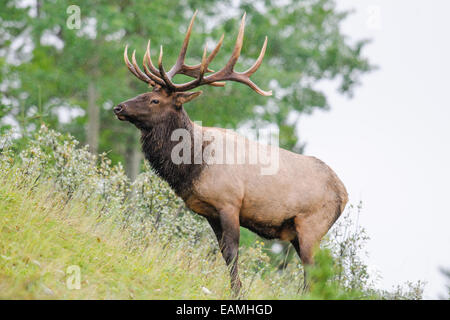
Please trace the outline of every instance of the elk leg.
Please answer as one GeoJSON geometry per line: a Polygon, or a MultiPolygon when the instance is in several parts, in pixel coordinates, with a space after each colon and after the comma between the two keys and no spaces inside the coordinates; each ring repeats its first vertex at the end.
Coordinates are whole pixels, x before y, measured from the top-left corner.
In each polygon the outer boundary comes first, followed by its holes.
{"type": "Polygon", "coordinates": [[[214,233],[215,234],[220,246],[220,242],[222,237],[222,229],[220,224],[220,220],[218,219],[208,217],[206,218],[214,233]]]}
{"type": "Polygon", "coordinates": [[[326,213],[323,211],[307,216],[297,216],[295,219],[295,227],[297,235],[296,239],[293,240],[292,243],[304,266],[304,290],[309,290],[309,282],[306,267],[314,265],[314,250],[319,247],[321,238],[325,235],[329,228],[329,224],[326,213]]]}
{"type": "Polygon", "coordinates": [[[239,294],[241,287],[241,282],[238,273],[238,255],[240,231],[239,218],[239,214],[237,210],[232,210],[228,209],[219,211],[219,219],[208,218],[208,221],[216,235],[223,257],[230,270],[231,282],[231,287],[235,295],[239,294]]]}
{"type": "Polygon", "coordinates": [[[315,246],[313,246],[303,239],[303,240],[299,237],[292,241],[292,243],[298,254],[300,258],[304,268],[304,279],[303,288],[304,292],[309,290],[309,285],[307,269],[309,265],[310,266],[314,264],[313,252],[312,248],[315,246]]]}
{"type": "MultiPolygon", "coordinates": [[[[304,278],[303,291],[308,291],[309,289],[309,284],[307,280],[307,272],[305,266],[313,264],[311,262],[313,259],[311,254],[302,254],[301,252],[299,241],[298,237],[297,237],[291,241],[291,243],[295,249],[303,264],[304,270],[304,278]]],[[[303,249],[302,253],[303,252],[308,251],[303,249]]]]}

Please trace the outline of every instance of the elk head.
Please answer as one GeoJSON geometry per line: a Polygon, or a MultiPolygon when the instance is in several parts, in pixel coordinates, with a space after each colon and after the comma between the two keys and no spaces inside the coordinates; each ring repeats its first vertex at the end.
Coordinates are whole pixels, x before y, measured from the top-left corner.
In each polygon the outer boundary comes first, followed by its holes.
{"type": "Polygon", "coordinates": [[[233,81],[245,84],[261,95],[270,96],[273,92],[261,90],[249,77],[258,69],[262,62],[267,44],[267,37],[266,37],[259,56],[254,65],[244,72],[234,72],[234,67],[240,55],[244,36],[245,14],[243,16],[233,52],[227,63],[221,70],[215,72],[207,67],[217,54],[222,44],[224,36],[222,36],[213,51],[207,56],[206,46],[205,46],[201,63],[194,66],[185,65],[185,57],[190,37],[197,10],[191,20],[178,58],[174,66],[167,73],[162,63],[163,49],[161,45],[157,68],[153,65],[150,54],[150,40],[143,60],[144,72],[138,67],[135,56],[135,51],[133,51],[131,63],[129,60],[126,45],[124,53],[124,60],[129,70],[139,79],[149,84],[153,90],[121,103],[114,108],[114,112],[119,120],[130,121],[141,129],[149,129],[171,117],[176,117],[178,113],[182,112],[182,105],[192,100],[201,94],[201,91],[193,92],[188,91],[203,85],[209,85],[223,88],[225,81],[233,81]],[[171,80],[177,74],[183,74],[195,79],[179,85],[171,80]],[[204,74],[214,72],[206,77],[204,74]]]}

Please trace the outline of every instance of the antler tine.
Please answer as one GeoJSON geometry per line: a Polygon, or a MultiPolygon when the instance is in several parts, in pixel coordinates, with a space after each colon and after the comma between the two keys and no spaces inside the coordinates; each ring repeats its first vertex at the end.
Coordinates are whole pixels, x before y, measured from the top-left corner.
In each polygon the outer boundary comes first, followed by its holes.
{"type": "Polygon", "coordinates": [[[128,45],[125,46],[125,47],[123,56],[125,64],[127,65],[127,67],[131,73],[135,75],[135,76],[139,78],[138,74],[135,72],[134,68],[128,58],[128,45]]]}
{"type": "Polygon", "coordinates": [[[219,41],[214,49],[208,57],[207,61],[208,65],[215,57],[220,49],[224,39],[224,34],[222,34],[221,39],[220,37],[219,41]]]}
{"type": "MultiPolygon", "coordinates": [[[[175,64],[167,73],[168,78],[171,79],[177,74],[183,74],[194,78],[198,77],[201,64],[190,66],[185,64],[185,58],[192,30],[196,16],[198,12],[197,9],[194,13],[189,25],[181,48],[180,53],[175,64]]],[[[208,65],[215,56],[220,48],[223,40],[223,35],[221,40],[214,50],[213,49],[214,54],[211,54],[209,60],[208,65]]],[[[222,87],[226,84],[222,82],[218,82],[216,83],[211,83],[210,86],[218,86],[222,87]]],[[[206,67],[205,72],[212,72],[214,71],[206,67]]]]}
{"type": "MultiPolygon", "coordinates": [[[[208,66],[215,57],[219,51],[223,42],[224,38],[224,34],[223,33],[218,43],[207,59],[206,64],[208,66]]],[[[226,83],[224,82],[211,82],[213,83],[209,83],[209,85],[218,87],[222,87],[226,85],[226,83]]],[[[211,71],[207,66],[206,70],[208,72],[212,72],[212,69],[211,71]]],[[[205,49],[206,51],[206,47],[205,45],[205,49]]]]}
{"type": "MultiPolygon", "coordinates": [[[[218,45],[208,57],[209,58],[206,57],[207,51],[207,46],[205,45],[202,58],[202,61],[200,65],[199,74],[197,79],[200,84],[203,79],[204,74],[208,68],[209,63],[211,62],[217,53],[222,41],[223,41],[223,35],[218,45]]],[[[220,85],[222,83],[216,83],[220,85]]],[[[225,83],[222,84],[225,85],[225,83]]]]}
{"type": "Polygon", "coordinates": [[[248,76],[243,73],[238,73],[234,72],[233,75],[228,78],[228,80],[233,81],[239,82],[245,84],[259,94],[265,96],[271,96],[272,94],[272,90],[266,91],[263,90],[258,87],[248,76]]]}
{"type": "MultiPolygon", "coordinates": [[[[223,42],[224,38],[224,34],[223,33],[220,39],[216,46],[208,57],[206,61],[207,68],[206,66],[205,71],[206,72],[212,72],[214,71],[208,68],[208,67],[211,62],[215,57],[219,51],[223,42]]],[[[199,69],[201,66],[201,64],[197,64],[199,65],[191,66],[183,65],[183,69],[180,73],[197,78],[198,76],[199,69]]],[[[226,83],[224,82],[211,82],[213,83],[209,83],[209,85],[218,87],[222,87],[226,85],[226,83]]]]}
{"type": "MultiPolygon", "coordinates": [[[[204,74],[207,69],[210,62],[214,57],[214,55],[218,52],[213,52],[207,57],[209,58],[206,57],[207,51],[207,46],[205,45],[202,57],[202,60],[200,65],[199,74],[196,80],[194,80],[192,85],[195,86],[193,87],[198,86],[202,84],[204,74]]],[[[223,84],[224,86],[225,84],[226,83],[222,83],[218,82],[220,83],[215,83],[219,86],[223,84]]]]}
{"type": "Polygon", "coordinates": [[[182,45],[179,56],[175,64],[170,70],[168,73],[169,77],[173,77],[174,76],[183,69],[185,58],[186,53],[189,42],[192,29],[198,10],[196,10],[193,15],[192,17],[182,45]]]}
{"type": "Polygon", "coordinates": [[[146,63],[150,71],[150,72],[159,77],[160,77],[160,74],[158,69],[153,65],[151,57],[150,43],[150,39],[149,38],[147,45],[146,51],[144,57],[146,61],[146,63]]]}
{"type": "Polygon", "coordinates": [[[233,50],[232,55],[226,65],[221,71],[228,73],[232,72],[235,65],[240,55],[241,49],[242,49],[244,33],[246,13],[244,13],[243,17],[242,17],[240,26],[234,49],[233,50]]]}
{"type": "Polygon", "coordinates": [[[169,90],[175,91],[176,89],[175,85],[173,84],[171,80],[168,76],[165,71],[162,63],[163,53],[163,47],[161,44],[160,49],[160,53],[158,61],[159,72],[162,78],[169,90]]]}
{"type": "Polygon", "coordinates": [[[253,73],[257,71],[257,70],[260,66],[263,60],[265,53],[268,39],[266,35],[265,40],[263,46],[260,52],[260,54],[258,58],[255,62],[250,68],[243,72],[246,76],[250,77],[253,73]]]}
{"type": "Polygon", "coordinates": [[[208,60],[206,57],[207,49],[206,44],[203,51],[203,52],[201,64],[200,65],[199,74],[196,80],[197,84],[200,85],[203,79],[204,73],[208,66],[208,60]]]}
{"type": "MultiPolygon", "coordinates": [[[[234,49],[231,57],[224,68],[214,74],[215,75],[229,74],[233,72],[233,68],[239,57],[243,42],[244,30],[246,13],[242,16],[239,32],[236,41],[234,49]]],[[[215,48],[210,55],[207,60],[207,65],[211,62],[217,54],[223,42],[224,36],[223,33],[221,37],[215,48]]],[[[192,87],[193,80],[189,83],[192,87]]],[[[189,34],[191,26],[190,25],[188,32],[189,34]]],[[[210,75],[209,78],[214,75],[210,75]]],[[[215,82],[218,83],[223,84],[220,82],[215,82]]]]}
{"type": "Polygon", "coordinates": [[[144,54],[143,63],[143,67],[146,75],[159,85],[164,87],[165,83],[158,75],[159,75],[159,71],[157,76],[155,73],[153,73],[148,69],[147,65],[152,65],[151,60],[149,63],[149,57],[150,55],[149,50],[149,46],[147,46],[147,50],[145,56],[144,54]]]}
{"type": "Polygon", "coordinates": [[[143,74],[140,74],[136,69],[131,63],[129,60],[128,55],[128,45],[126,45],[124,52],[124,60],[130,72],[134,74],[137,78],[153,86],[154,85],[155,85],[154,81],[147,77],[143,74]]]}
{"type": "Polygon", "coordinates": [[[132,58],[132,62],[134,69],[141,79],[145,79],[144,81],[152,85],[153,86],[157,83],[159,82],[154,80],[159,80],[156,76],[153,80],[153,78],[149,77],[139,68],[137,64],[135,55],[136,51],[134,50],[133,49],[132,58]]]}
{"type": "MultiPolygon", "coordinates": [[[[267,41],[268,39],[266,35],[265,40],[262,49],[261,49],[259,57],[251,67],[245,71],[241,73],[237,72],[233,72],[236,77],[236,81],[242,82],[250,87],[259,94],[265,96],[269,96],[273,95],[271,90],[267,91],[265,91],[261,89],[252,81],[249,78],[260,66],[264,57],[267,45],[267,41]],[[237,78],[241,78],[241,76],[243,81],[241,81],[237,78]]],[[[233,76],[230,80],[234,80],[233,76]]]]}
{"type": "Polygon", "coordinates": [[[207,49],[206,45],[205,45],[202,57],[202,61],[201,62],[199,75],[198,79],[202,79],[206,69],[208,65],[208,60],[210,60],[206,58],[207,49]]]}

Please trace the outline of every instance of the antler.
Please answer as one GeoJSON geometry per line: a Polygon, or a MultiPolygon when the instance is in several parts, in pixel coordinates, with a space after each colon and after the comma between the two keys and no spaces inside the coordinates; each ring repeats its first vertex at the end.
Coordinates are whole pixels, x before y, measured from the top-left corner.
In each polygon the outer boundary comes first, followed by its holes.
{"type": "MultiPolygon", "coordinates": [[[[190,22],[179,56],[174,66],[167,73],[169,78],[171,79],[177,74],[183,74],[194,78],[198,77],[200,70],[201,64],[193,66],[189,66],[185,64],[185,57],[187,50],[193,25],[198,11],[196,10],[190,22]]],[[[222,36],[213,52],[215,52],[211,59],[212,60],[219,50],[222,43],[224,35],[222,36]]],[[[210,85],[220,86],[224,86],[226,83],[213,83],[210,85]]],[[[214,71],[207,68],[205,72],[212,72],[214,71]]]]}
{"type": "Polygon", "coordinates": [[[220,70],[208,76],[204,77],[205,72],[214,72],[207,67],[217,54],[223,42],[224,35],[222,35],[217,45],[208,57],[206,57],[206,46],[205,46],[201,63],[194,66],[187,66],[184,61],[192,28],[197,12],[193,15],[189,26],[178,58],[174,66],[167,73],[162,65],[163,50],[162,45],[160,48],[160,53],[158,61],[158,70],[153,64],[150,55],[150,40],[148,43],[143,63],[145,73],[140,70],[135,61],[135,52],[133,52],[132,59],[132,64],[128,61],[127,48],[126,46],[124,54],[125,61],[130,71],[141,80],[148,83],[153,86],[158,85],[166,88],[171,91],[185,91],[190,90],[202,85],[224,86],[226,82],[219,81],[235,81],[245,84],[261,95],[266,96],[270,96],[272,92],[263,90],[250,80],[250,76],[260,67],[264,56],[267,45],[267,37],[266,37],[259,56],[255,63],[247,70],[243,72],[238,72],[234,71],[234,67],[240,55],[243,42],[246,14],[243,15],[240,26],[234,49],[230,58],[226,65],[220,70]],[[177,74],[183,74],[195,78],[194,80],[183,84],[176,84],[172,82],[172,78],[177,74]]]}

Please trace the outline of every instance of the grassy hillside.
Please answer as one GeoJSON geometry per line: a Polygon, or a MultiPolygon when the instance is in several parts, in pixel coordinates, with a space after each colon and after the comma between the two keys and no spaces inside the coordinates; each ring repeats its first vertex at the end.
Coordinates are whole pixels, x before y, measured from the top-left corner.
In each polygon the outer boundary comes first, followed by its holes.
{"type": "MultiPolygon", "coordinates": [[[[151,173],[143,174],[132,186],[126,179],[120,167],[110,167],[107,158],[96,158],[77,146],[76,141],[45,129],[22,151],[3,148],[0,157],[0,298],[6,299],[231,299],[228,272],[215,242],[215,238],[202,219],[180,209],[180,203],[166,185],[151,173]],[[71,289],[66,282],[72,283],[74,266],[79,267],[81,278],[80,289],[71,289]]],[[[262,281],[257,264],[261,263],[260,244],[243,254],[242,263],[249,267],[241,270],[245,287],[245,298],[295,298],[298,291],[279,287],[276,282],[262,281]]]]}
{"type": "Polygon", "coordinates": [[[216,272],[208,275],[210,266],[194,261],[188,253],[182,250],[164,250],[155,243],[150,246],[131,248],[127,245],[126,234],[106,223],[101,223],[93,216],[88,214],[81,204],[75,203],[64,205],[64,199],[56,192],[50,188],[41,187],[26,193],[16,188],[9,182],[2,181],[0,188],[0,298],[14,298],[37,299],[47,298],[118,299],[167,299],[225,298],[228,294],[228,281],[218,266],[213,266],[216,272]],[[73,265],[79,266],[81,273],[81,288],[70,290],[66,284],[72,273],[66,274],[68,267],[73,265]],[[207,287],[213,294],[207,295],[201,288],[207,287]]]}
{"type": "MultiPolygon", "coordinates": [[[[43,127],[35,137],[29,140],[26,147],[18,150],[8,135],[0,138],[0,299],[231,299],[228,271],[218,249],[214,235],[203,219],[185,209],[182,203],[165,184],[148,169],[132,183],[128,180],[120,166],[112,166],[105,155],[95,156],[78,146],[76,141],[43,127]]],[[[313,281],[311,293],[305,294],[299,290],[303,281],[303,271],[298,259],[293,259],[282,269],[271,263],[267,250],[261,241],[241,243],[239,270],[243,284],[242,298],[253,299],[416,299],[421,297],[422,289],[421,284],[411,285],[405,290],[401,287],[393,292],[376,291],[361,254],[366,237],[363,230],[351,225],[351,209],[333,229],[323,244],[326,249],[317,254],[318,267],[311,271],[313,281]]]]}

